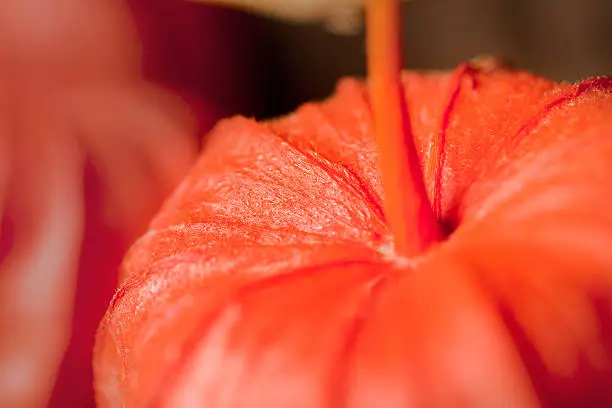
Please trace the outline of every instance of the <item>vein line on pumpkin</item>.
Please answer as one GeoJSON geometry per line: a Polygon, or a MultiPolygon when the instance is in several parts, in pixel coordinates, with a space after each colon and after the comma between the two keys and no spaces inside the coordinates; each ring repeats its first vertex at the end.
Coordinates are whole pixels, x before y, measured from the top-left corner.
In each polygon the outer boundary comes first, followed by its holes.
{"type": "MultiPolygon", "coordinates": [[[[480,203],[478,208],[472,216],[473,223],[469,224],[464,222],[458,232],[462,231],[466,232],[466,228],[470,229],[479,227],[478,221],[499,211],[512,214],[512,218],[517,221],[527,215],[533,215],[533,211],[527,211],[524,207],[533,208],[532,202],[546,192],[546,188],[550,190],[551,173],[542,173],[541,169],[551,169],[550,165],[556,160],[561,160],[563,155],[584,145],[584,140],[574,140],[560,143],[548,149],[546,156],[524,157],[517,159],[514,166],[506,171],[503,175],[498,192],[489,195],[480,203]],[[536,197],[530,197],[526,204],[520,193],[528,186],[533,187],[540,186],[540,194],[536,197]],[[526,178],[530,183],[524,183],[526,178]],[[511,212],[507,211],[512,208],[511,212]]],[[[536,209],[542,210],[541,206],[536,209]]]]}
{"type": "Polygon", "coordinates": [[[530,340],[524,328],[517,319],[508,306],[498,303],[500,318],[507,330],[514,343],[514,347],[520,358],[524,369],[533,388],[536,394],[540,400],[546,398],[542,391],[546,388],[546,379],[542,374],[547,373],[544,361],[538,352],[535,346],[530,340]],[[525,363],[529,360],[529,366],[525,363]]]}
{"type": "MultiPolygon", "coordinates": [[[[313,164],[324,171],[334,180],[340,185],[344,185],[364,200],[363,200],[379,218],[382,222],[384,219],[383,210],[376,198],[359,175],[353,169],[341,162],[333,162],[326,157],[317,153],[314,147],[310,152],[302,149],[290,142],[287,135],[283,135],[270,128],[269,129],[274,135],[300,153],[313,164]]],[[[317,111],[336,132],[340,132],[338,129],[324,112],[317,106],[317,111]]]]}
{"type": "MultiPolygon", "coordinates": [[[[512,278],[512,282],[501,282],[505,277],[492,278],[491,271],[479,264],[478,260],[461,258],[473,269],[481,285],[493,295],[502,321],[513,341],[513,345],[516,350],[538,396],[543,399],[554,392],[547,381],[542,379],[542,375],[560,378],[570,376],[585,357],[596,370],[603,369],[605,362],[605,352],[598,341],[597,318],[593,307],[588,305],[589,296],[575,289],[575,283],[556,275],[550,279],[545,279],[537,274],[516,274],[505,271],[507,277],[512,278]],[[582,298],[584,308],[580,306],[581,300],[567,306],[567,289],[582,298]],[[560,283],[564,283],[566,290],[564,295],[559,295],[560,283]],[[560,335],[551,335],[550,327],[555,324],[557,329],[551,331],[560,335]],[[539,309],[539,313],[533,311],[536,304],[539,309]],[[565,354],[562,358],[559,353],[564,354],[560,349],[565,349],[565,354]],[[552,289],[551,282],[557,289],[552,289]],[[553,341],[556,346],[550,346],[553,341]],[[542,327],[546,327],[544,334],[542,327]],[[540,323],[536,324],[539,317],[540,323]],[[567,315],[572,314],[573,318],[567,315]]],[[[493,273],[499,275],[499,270],[493,273]]]]}
{"type": "Polygon", "coordinates": [[[345,336],[345,340],[342,351],[335,366],[336,368],[331,376],[332,380],[329,395],[329,407],[334,408],[344,408],[348,406],[347,400],[348,388],[347,380],[349,371],[351,366],[351,361],[355,353],[358,339],[360,335],[366,327],[365,323],[368,319],[375,311],[376,305],[384,294],[384,289],[388,288],[394,277],[388,273],[381,273],[370,281],[368,295],[363,301],[357,312],[349,329],[345,336]]]}
{"type": "MultiPolygon", "coordinates": [[[[612,78],[606,77],[591,79],[561,90],[561,95],[546,104],[520,126],[513,136],[508,137],[508,153],[512,158],[512,166],[504,168],[507,158],[502,162],[493,160],[481,167],[475,179],[476,181],[485,174],[498,173],[498,179],[508,187],[496,188],[499,193],[487,194],[485,201],[479,204],[480,208],[472,216],[478,219],[489,213],[493,206],[505,200],[502,196],[508,196],[510,191],[519,191],[523,189],[523,179],[533,181],[533,176],[540,173],[529,163],[532,158],[514,154],[519,145],[532,142],[537,142],[537,136],[533,136],[541,126],[545,126],[557,115],[563,114],[579,103],[591,103],[583,98],[593,94],[596,100],[603,99],[610,95],[610,89],[612,85],[612,78]],[[517,174],[508,178],[510,174],[517,171],[527,177],[520,178],[517,174]],[[525,165],[525,159],[532,170],[528,171],[525,165]],[[520,137],[523,133],[532,137],[520,137]]],[[[566,142],[557,141],[557,145],[548,147],[548,156],[554,150],[565,149],[566,142]]],[[[578,150],[582,149],[580,139],[572,142],[578,150]]],[[[478,185],[475,183],[467,188],[468,192],[478,185]]],[[[560,90],[558,86],[552,91],[560,90]]],[[[462,230],[467,226],[463,223],[462,230]]]]}
{"type": "MultiPolygon", "coordinates": [[[[141,323],[139,316],[132,316],[132,311],[136,304],[136,309],[150,310],[146,303],[164,303],[166,297],[165,293],[167,289],[171,289],[175,278],[163,276],[168,273],[176,275],[176,272],[184,271],[184,266],[197,264],[199,257],[192,254],[187,256],[183,255],[180,265],[171,262],[161,263],[155,267],[148,268],[146,273],[134,276],[125,283],[120,291],[116,295],[113,301],[114,318],[104,320],[99,331],[99,336],[111,336],[115,347],[118,347],[117,355],[129,356],[132,352],[130,348],[133,341],[123,342],[124,332],[133,332],[133,327],[140,327],[141,323]],[[150,279],[163,284],[167,288],[157,288],[153,296],[149,296],[148,290],[150,286],[150,279]],[[120,338],[115,337],[115,328],[116,323],[120,324],[120,331],[116,333],[120,338]],[[122,316],[131,316],[125,323],[121,323],[122,316]]],[[[357,262],[364,264],[379,264],[382,260],[376,257],[376,252],[372,251],[373,258],[364,257],[357,262]]],[[[267,269],[266,273],[285,273],[282,271],[290,271],[295,269],[295,264],[290,264],[281,270],[277,268],[271,271],[267,269]]],[[[355,261],[355,257],[360,257],[365,254],[357,249],[345,257],[351,261],[355,261]]],[[[328,264],[338,264],[338,262],[325,262],[323,264],[313,265],[313,267],[323,267],[328,264]]],[[[258,274],[246,279],[252,281],[266,275],[258,274]]],[[[316,249],[310,258],[316,262],[316,249]]],[[[197,284],[201,278],[190,279],[197,284]]],[[[296,261],[302,262],[303,256],[299,256],[296,261]]],[[[296,250],[294,254],[301,254],[301,250],[296,250]]],[[[144,317],[150,321],[151,317],[144,317]]],[[[121,361],[126,364],[126,359],[121,361]]],[[[214,274],[210,276],[214,280],[214,274]]],[[[311,247],[306,245],[305,249],[311,247]]],[[[130,372],[124,370],[123,373],[130,372]]],[[[209,285],[205,284],[204,288],[209,285]]]]}
{"type": "Polygon", "coordinates": [[[604,90],[610,92],[612,89],[612,77],[601,77],[588,79],[577,84],[570,88],[562,95],[548,104],[537,114],[525,122],[519,129],[511,140],[512,146],[514,147],[523,140],[519,136],[524,133],[531,132],[542,122],[556,110],[564,106],[570,107],[584,94],[591,91],[604,90]]]}
{"type": "MultiPolygon", "coordinates": [[[[334,268],[346,268],[352,266],[364,266],[385,265],[385,262],[376,262],[347,259],[347,260],[312,266],[289,273],[282,273],[254,280],[236,288],[226,300],[221,302],[217,308],[205,319],[197,325],[181,348],[179,358],[173,363],[168,365],[158,382],[164,386],[153,387],[152,393],[148,397],[146,406],[165,406],[172,397],[180,377],[189,367],[189,363],[198,347],[209,332],[214,329],[216,324],[231,310],[240,310],[240,306],[246,296],[261,290],[283,285],[303,278],[310,275],[320,273],[327,273],[327,269],[334,268]],[[158,404],[152,403],[162,401],[158,404]]],[[[371,272],[370,281],[380,275],[380,272],[371,272]]]]}
{"type": "MultiPolygon", "coordinates": [[[[221,248],[243,249],[248,248],[262,249],[267,248],[281,248],[305,246],[319,246],[323,248],[337,246],[348,248],[358,248],[366,252],[372,250],[372,254],[381,255],[384,259],[388,255],[381,248],[373,243],[369,245],[357,239],[350,239],[333,237],[333,242],[330,242],[330,236],[313,234],[304,234],[315,239],[312,240],[304,239],[289,241],[280,239],[276,242],[263,243],[254,239],[247,238],[244,243],[233,242],[231,238],[244,238],[243,234],[237,233],[234,235],[228,236],[226,240],[213,242],[209,241],[204,248],[183,247],[179,252],[169,252],[156,259],[153,255],[147,261],[146,268],[154,268],[163,263],[181,259],[181,257],[188,253],[198,254],[202,257],[201,262],[205,259],[204,254],[209,251],[219,250],[221,248]]],[[[295,231],[287,231],[288,233],[295,234],[295,231]]],[[[131,252],[127,257],[131,258],[131,252]]]]}
{"type": "MultiPolygon", "coordinates": [[[[266,124],[256,123],[249,122],[249,126],[254,126],[261,131],[252,133],[260,139],[269,143],[272,140],[280,144],[290,152],[297,155],[311,166],[317,172],[322,172],[326,174],[333,183],[346,193],[355,195],[362,199],[357,201],[366,205],[369,209],[369,215],[373,215],[381,221],[384,221],[380,215],[381,211],[375,202],[364,199],[368,197],[368,191],[364,189],[363,183],[356,174],[342,164],[331,161],[325,157],[302,149],[289,141],[287,137],[277,132],[270,126],[266,124]]],[[[243,174],[249,177],[256,175],[258,179],[267,174],[258,168],[239,168],[231,170],[235,174],[243,174]]],[[[283,184],[283,188],[299,194],[303,193],[298,183],[283,184]]],[[[356,228],[346,220],[340,220],[335,218],[336,222],[343,223],[349,230],[356,228]]],[[[205,154],[201,160],[208,158],[215,160],[215,153],[210,151],[205,154]]],[[[278,184],[280,179],[274,177],[269,178],[274,184],[278,184]]],[[[337,201],[339,208],[348,208],[343,202],[337,201]]],[[[329,197],[330,201],[335,198],[329,197]]],[[[298,166],[298,169],[305,171],[298,166]]],[[[294,163],[291,167],[296,167],[294,163]]],[[[205,204],[201,202],[198,204],[205,204]]]]}
{"type": "Polygon", "coordinates": [[[430,157],[435,158],[429,163],[434,163],[434,169],[429,168],[426,170],[427,177],[435,179],[432,205],[436,219],[440,222],[442,215],[442,184],[444,167],[446,160],[446,133],[451,121],[451,116],[458,100],[462,89],[464,79],[469,78],[475,83],[476,69],[468,64],[463,63],[456,69],[450,82],[452,87],[448,101],[442,115],[438,137],[438,143],[432,143],[431,148],[430,157]]]}
{"type": "MultiPolygon", "coordinates": [[[[351,167],[341,162],[334,163],[339,166],[348,173],[350,179],[345,180],[345,176],[340,173],[340,176],[350,187],[355,189],[365,200],[368,205],[371,206],[381,220],[385,219],[382,205],[379,198],[374,191],[371,190],[361,176],[356,173],[351,167]],[[354,180],[358,185],[356,186],[352,184],[350,178],[354,180]]],[[[313,107],[322,118],[324,118],[326,123],[338,134],[342,133],[340,129],[331,118],[324,110],[324,104],[313,104],[313,107]]],[[[362,88],[362,94],[367,105],[370,106],[369,100],[365,97],[365,92],[362,88]]],[[[312,148],[312,153],[318,157],[320,156],[316,153],[316,148],[312,148]]],[[[333,163],[325,158],[326,166],[328,166],[333,163]]]]}
{"type": "MultiPolygon", "coordinates": [[[[333,107],[339,101],[330,98],[320,103],[308,102],[299,107],[294,113],[280,118],[270,120],[267,124],[283,138],[293,144],[293,133],[284,133],[284,128],[287,124],[296,120],[305,115],[308,117],[315,114],[320,118],[322,123],[318,128],[323,128],[323,124],[339,135],[345,135],[346,129],[339,128],[335,120],[326,110],[333,109],[333,107]],[[278,127],[281,123],[285,125],[278,127]]],[[[309,146],[304,153],[314,155],[315,159],[322,157],[333,165],[340,166],[345,171],[349,173],[348,181],[350,182],[350,187],[356,189],[358,193],[366,198],[365,203],[375,211],[379,216],[380,220],[384,222],[385,218],[383,208],[382,197],[376,192],[374,188],[365,181],[355,168],[340,161],[328,161],[326,154],[320,155],[315,145],[309,140],[309,146]],[[359,184],[358,189],[351,181],[352,177],[359,184]]],[[[368,93],[363,85],[363,81],[358,81],[352,78],[342,78],[336,86],[337,92],[344,93],[349,86],[352,91],[356,91],[359,96],[360,101],[364,107],[364,112],[356,109],[355,113],[366,113],[370,122],[373,121],[372,115],[372,105],[368,93]]],[[[369,129],[360,128],[360,134],[364,135],[368,135],[366,139],[370,139],[369,129]]],[[[365,118],[361,117],[356,121],[365,122],[365,118]]],[[[351,146],[351,150],[359,148],[351,146]]],[[[362,148],[368,150],[366,146],[362,148]]],[[[299,134],[303,134],[302,130],[299,134]]]]}
{"type": "MultiPolygon", "coordinates": [[[[381,221],[384,221],[380,207],[376,206],[374,202],[367,200],[368,196],[368,192],[364,191],[362,182],[353,172],[341,163],[332,162],[328,159],[315,153],[309,153],[296,148],[313,166],[314,168],[322,170],[334,183],[341,187],[348,187],[345,191],[349,192],[358,197],[368,206],[374,215],[378,217],[381,221]]],[[[286,188],[298,193],[303,193],[297,184],[289,184],[286,188]]],[[[346,207],[342,201],[329,197],[340,207],[346,207]]],[[[351,224],[344,220],[341,221],[337,219],[349,229],[354,228],[351,224]]]]}
{"type": "MultiPolygon", "coordinates": [[[[136,273],[129,276],[121,283],[110,302],[108,310],[114,312],[122,306],[123,302],[139,298],[138,293],[144,290],[149,291],[147,283],[152,279],[163,281],[166,286],[170,285],[161,272],[168,274],[173,273],[173,268],[177,268],[176,261],[184,263],[199,266],[219,257],[218,254],[207,255],[208,249],[201,250],[186,251],[165,257],[148,264],[142,273],[136,273]]],[[[352,253],[332,262],[317,262],[305,266],[305,269],[314,269],[329,265],[334,265],[347,263],[370,264],[385,263],[385,258],[376,250],[350,242],[346,242],[348,245],[340,246],[348,251],[352,249],[359,250],[358,254],[363,259],[355,259],[356,254],[352,253]]],[[[283,252],[290,247],[298,249],[302,247],[315,248],[319,250],[325,248],[337,248],[339,243],[321,243],[317,244],[311,243],[291,243],[284,245],[280,244],[255,246],[245,245],[241,248],[253,247],[257,249],[276,248],[283,248],[283,252]]],[[[252,279],[268,278],[270,273],[277,273],[281,276],[293,274],[285,271],[295,270],[295,264],[277,268],[271,268],[272,264],[265,260],[266,274],[251,273],[252,279]]],[[[165,289],[161,288],[155,293],[155,301],[159,300],[160,293],[165,289]]],[[[228,248],[234,249],[242,247],[233,242],[228,248]]],[[[303,258],[296,259],[296,263],[303,263],[303,258]]],[[[285,255],[284,262],[288,263],[285,255]]]]}
{"type": "MultiPolygon", "coordinates": [[[[299,196],[307,197],[299,183],[280,184],[277,178],[268,175],[260,169],[241,168],[234,171],[234,175],[243,175],[248,178],[255,179],[251,176],[257,176],[258,181],[266,181],[268,186],[276,185],[282,188],[283,192],[291,192],[299,196]]],[[[350,184],[343,183],[332,167],[325,166],[323,163],[317,163],[313,160],[312,162],[319,165],[315,169],[321,170],[328,176],[330,181],[342,190],[363,199],[360,195],[359,191],[350,184]],[[350,187],[347,189],[342,187],[350,187]]],[[[322,206],[318,209],[319,214],[328,213],[330,222],[342,225],[346,231],[355,230],[359,229],[349,219],[339,218],[338,214],[334,214],[324,210],[327,206],[322,206]]],[[[285,222],[289,220],[276,214],[272,217],[266,217],[262,219],[260,214],[249,221],[249,225],[255,225],[266,227],[271,231],[278,227],[272,226],[272,221],[277,221],[281,220],[285,222]]],[[[333,208],[346,210],[349,216],[355,215],[353,209],[347,206],[342,199],[329,196],[325,198],[328,204],[334,203],[333,208]]],[[[215,214],[216,218],[223,221],[223,223],[231,225],[233,215],[223,215],[215,214]]],[[[201,201],[197,203],[199,210],[207,206],[216,206],[215,202],[201,201]]],[[[314,232],[300,229],[298,225],[291,221],[286,228],[291,228],[290,225],[298,231],[307,232],[314,232]]],[[[295,216],[300,213],[296,210],[304,209],[295,204],[292,212],[295,216]]],[[[276,195],[277,199],[284,203],[288,201],[288,197],[276,195]]],[[[366,203],[363,200],[359,203],[366,203]]],[[[304,158],[309,158],[305,154],[304,158]]],[[[216,213],[213,209],[212,213],[216,213]]]]}

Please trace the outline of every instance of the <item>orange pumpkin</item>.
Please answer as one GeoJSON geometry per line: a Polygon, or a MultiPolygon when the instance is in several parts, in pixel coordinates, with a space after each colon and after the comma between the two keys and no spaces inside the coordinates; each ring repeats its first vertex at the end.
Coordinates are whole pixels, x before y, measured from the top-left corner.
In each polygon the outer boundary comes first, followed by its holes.
{"type": "Polygon", "coordinates": [[[319,407],[331,397],[352,406],[409,406],[395,403],[419,402],[415,406],[447,406],[448,401],[483,402],[469,406],[500,406],[511,398],[533,407],[533,389],[558,403],[588,396],[610,399],[612,268],[612,216],[608,210],[612,197],[612,79],[599,78],[572,85],[556,84],[526,73],[497,68],[487,72],[466,64],[451,73],[405,73],[404,80],[408,108],[428,192],[440,222],[448,228],[446,240],[418,259],[403,265],[394,261],[391,237],[381,210],[383,201],[367,91],[358,80],[344,80],[329,101],[305,106],[286,118],[261,124],[239,117],[217,125],[200,160],[125,259],[122,283],[99,329],[95,368],[100,406],[141,406],[163,400],[166,406],[189,407],[181,398],[206,406],[319,407]]]}
{"type": "MultiPolygon", "coordinates": [[[[99,407],[410,407],[540,407],[612,406],[612,241],[612,183],[612,78],[594,78],[575,85],[561,84],[494,64],[464,64],[452,72],[404,73],[401,81],[412,138],[423,175],[423,186],[438,225],[444,226],[442,236],[418,256],[402,257],[387,224],[390,190],[384,195],[379,154],[375,141],[370,90],[359,80],[344,79],[330,100],[305,105],[289,116],[260,124],[241,117],[221,122],[208,137],[206,148],[191,171],[125,258],[122,282],[99,328],[94,364],[99,407]]],[[[416,231],[422,218],[406,219],[416,231]]]]}

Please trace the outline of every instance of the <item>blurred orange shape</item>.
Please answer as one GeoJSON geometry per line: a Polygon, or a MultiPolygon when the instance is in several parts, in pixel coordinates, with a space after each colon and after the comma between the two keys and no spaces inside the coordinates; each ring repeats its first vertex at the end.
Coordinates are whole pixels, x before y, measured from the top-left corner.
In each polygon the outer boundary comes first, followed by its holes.
{"type": "MultiPolygon", "coordinates": [[[[91,360],[94,331],[115,287],[117,266],[127,246],[142,232],[162,201],[189,168],[198,150],[197,133],[237,106],[236,92],[216,104],[217,93],[208,91],[216,88],[220,73],[235,76],[235,87],[243,83],[236,68],[224,70],[216,65],[233,64],[231,50],[219,55],[224,40],[222,31],[232,22],[228,15],[194,5],[186,9],[182,5],[130,4],[131,9],[121,0],[102,1],[60,0],[51,3],[38,0],[7,0],[0,3],[0,208],[3,218],[1,248],[0,295],[0,406],[32,408],[46,405],[53,392],[51,406],[93,406],[91,360]],[[144,25],[162,8],[168,21],[188,21],[182,28],[209,33],[205,40],[192,39],[174,58],[199,70],[193,95],[181,93],[189,84],[173,80],[181,74],[162,64],[172,43],[160,44],[144,25]],[[211,45],[210,53],[188,52],[203,42],[211,45]],[[202,65],[201,58],[213,58],[212,64],[202,65]],[[202,28],[203,17],[212,23],[202,28]],[[207,81],[216,84],[207,89],[207,81]]],[[[160,23],[157,32],[170,29],[160,23]]]]}

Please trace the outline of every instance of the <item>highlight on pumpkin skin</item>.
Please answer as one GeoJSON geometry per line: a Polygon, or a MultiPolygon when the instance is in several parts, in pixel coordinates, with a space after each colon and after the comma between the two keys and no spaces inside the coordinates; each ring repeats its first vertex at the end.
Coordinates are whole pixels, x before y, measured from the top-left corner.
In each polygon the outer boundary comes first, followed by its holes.
{"type": "Polygon", "coordinates": [[[423,177],[406,109],[401,78],[402,59],[401,54],[401,17],[399,0],[368,0],[366,12],[367,30],[368,80],[374,118],[376,139],[379,147],[380,165],[385,195],[385,214],[387,222],[394,238],[395,253],[401,257],[409,258],[422,254],[428,246],[440,238],[440,232],[423,181],[423,177]]]}

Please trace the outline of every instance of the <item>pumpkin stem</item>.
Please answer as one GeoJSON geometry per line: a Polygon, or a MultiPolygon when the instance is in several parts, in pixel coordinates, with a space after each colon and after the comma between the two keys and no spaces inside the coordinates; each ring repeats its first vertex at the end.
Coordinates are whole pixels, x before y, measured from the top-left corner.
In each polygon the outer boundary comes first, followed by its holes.
{"type": "Polygon", "coordinates": [[[366,11],[368,79],[374,122],[385,201],[384,206],[385,216],[395,242],[395,253],[399,256],[409,258],[420,254],[431,244],[439,240],[441,236],[439,227],[428,199],[412,133],[410,127],[401,79],[402,60],[401,51],[401,19],[400,0],[368,0],[366,11]]]}

